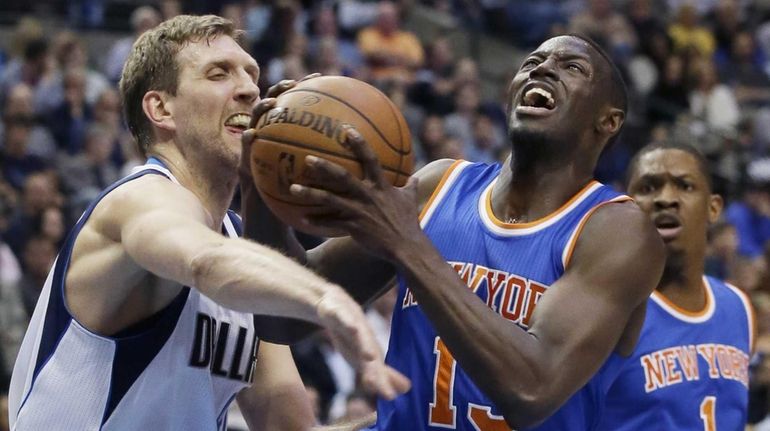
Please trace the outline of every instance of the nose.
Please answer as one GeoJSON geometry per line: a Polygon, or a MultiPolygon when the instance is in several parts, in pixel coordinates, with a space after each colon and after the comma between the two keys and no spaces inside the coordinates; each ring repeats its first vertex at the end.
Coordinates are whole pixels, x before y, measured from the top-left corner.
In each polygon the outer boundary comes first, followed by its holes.
{"type": "Polygon", "coordinates": [[[537,65],[537,66],[530,70],[530,77],[547,77],[555,81],[559,81],[559,76],[556,70],[556,61],[553,57],[548,57],[542,62],[537,65]]]}
{"type": "Polygon", "coordinates": [[[254,104],[258,101],[260,93],[259,88],[248,73],[244,73],[240,78],[236,90],[235,97],[237,100],[250,106],[254,104]]]}
{"type": "Polygon", "coordinates": [[[676,187],[670,184],[665,184],[660,190],[655,197],[654,200],[655,207],[659,210],[673,208],[678,210],[680,202],[679,196],[676,190],[676,187]]]}

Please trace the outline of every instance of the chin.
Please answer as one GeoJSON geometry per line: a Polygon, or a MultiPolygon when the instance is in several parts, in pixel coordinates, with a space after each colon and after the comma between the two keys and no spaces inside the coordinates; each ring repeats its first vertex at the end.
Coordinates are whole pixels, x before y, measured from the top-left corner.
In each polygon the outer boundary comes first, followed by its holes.
{"type": "Polygon", "coordinates": [[[537,127],[527,126],[520,124],[511,127],[509,131],[508,136],[514,147],[522,146],[529,147],[541,147],[546,145],[550,141],[550,137],[548,131],[537,127]]]}

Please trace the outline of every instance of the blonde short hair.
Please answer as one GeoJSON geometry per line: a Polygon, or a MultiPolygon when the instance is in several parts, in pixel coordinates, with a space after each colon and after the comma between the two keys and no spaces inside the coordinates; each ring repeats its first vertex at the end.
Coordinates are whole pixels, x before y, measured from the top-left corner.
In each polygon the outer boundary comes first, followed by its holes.
{"type": "Polygon", "coordinates": [[[151,90],[162,91],[175,95],[177,90],[179,69],[176,56],[181,49],[188,43],[204,40],[208,41],[222,35],[238,40],[243,32],[236,29],[232,21],[213,15],[196,16],[186,15],[179,15],[162,23],[138,37],[133,46],[124,66],[119,86],[124,113],[128,127],[135,139],[141,153],[145,156],[152,141],[152,131],[150,123],[142,108],[142,101],[145,94],[151,90]]]}

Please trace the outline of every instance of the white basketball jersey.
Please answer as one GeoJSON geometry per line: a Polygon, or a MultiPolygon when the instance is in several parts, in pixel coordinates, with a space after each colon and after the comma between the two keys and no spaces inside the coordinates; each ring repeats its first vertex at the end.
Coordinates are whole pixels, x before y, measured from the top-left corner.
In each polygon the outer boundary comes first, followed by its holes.
{"type": "MultiPolygon", "coordinates": [[[[84,327],[68,311],[65,300],[64,281],[75,239],[98,202],[108,193],[124,183],[148,174],[160,174],[177,181],[159,161],[152,159],[132,174],[108,188],[86,211],[68,236],[47,278],[22,344],[13,372],[9,397],[10,426],[15,431],[132,430],[225,430],[227,408],[239,390],[251,383],[258,344],[252,315],[230,310],[215,303],[193,288],[185,287],[167,307],[149,318],[110,337],[95,334],[84,327]]],[[[230,211],[223,222],[223,233],[232,237],[240,235],[240,219],[230,211]]]]}

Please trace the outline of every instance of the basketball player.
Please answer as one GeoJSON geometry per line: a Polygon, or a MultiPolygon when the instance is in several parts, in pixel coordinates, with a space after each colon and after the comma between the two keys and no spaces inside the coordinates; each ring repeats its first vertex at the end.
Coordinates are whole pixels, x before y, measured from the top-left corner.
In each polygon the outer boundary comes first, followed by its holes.
{"type": "MultiPolygon", "coordinates": [[[[307,263],[344,286],[362,303],[377,295],[398,269],[400,285],[386,362],[412,379],[412,390],[393,400],[379,400],[377,430],[425,429],[498,430],[510,429],[587,430],[597,425],[605,392],[634,346],[642,323],[645,303],[663,271],[664,245],[645,215],[630,199],[593,180],[593,171],[602,148],[619,132],[625,118],[626,92],[620,74],[605,54],[595,44],[574,35],[551,38],[528,56],[509,87],[509,134],[514,156],[504,164],[487,165],[448,160],[433,162],[418,172],[403,189],[388,185],[373,153],[355,130],[349,130],[347,144],[363,163],[365,180],[357,180],[336,164],[308,156],[313,184],[293,184],[290,189],[309,203],[327,206],[339,215],[307,220],[318,225],[347,229],[352,238],[332,239],[306,254],[307,263]]],[[[255,108],[253,123],[275,103],[267,99],[255,108]]],[[[259,227],[272,230],[281,227],[276,219],[259,227]]],[[[245,146],[259,132],[250,130],[243,135],[245,146]]],[[[284,230],[273,238],[293,240],[284,230]]]]}
{"type": "Polygon", "coordinates": [[[133,174],[108,188],[85,212],[68,237],[48,277],[16,362],[10,392],[10,423],[13,430],[225,430],[227,407],[235,397],[252,429],[307,430],[312,424],[312,413],[288,348],[257,341],[252,313],[290,316],[327,327],[344,355],[358,367],[365,381],[383,396],[391,399],[409,383],[385,366],[359,306],[337,286],[329,283],[274,250],[237,238],[240,228],[239,218],[227,210],[237,185],[242,133],[259,98],[257,62],[237,45],[238,34],[230,21],[214,16],[178,16],[143,34],[135,44],[125,66],[120,85],[127,121],[148,161],[133,174]]]}
{"type": "Polygon", "coordinates": [[[654,144],[644,148],[635,156],[629,168],[628,191],[655,224],[667,246],[667,258],[663,276],[648,302],[645,322],[636,348],[607,394],[607,404],[600,429],[607,430],[679,429],[696,430],[743,430],[747,421],[748,395],[748,366],[754,338],[753,313],[749,300],[740,290],[722,281],[703,274],[709,224],[717,221],[723,206],[722,197],[712,193],[707,164],[702,155],[691,145],[654,144]]]}

